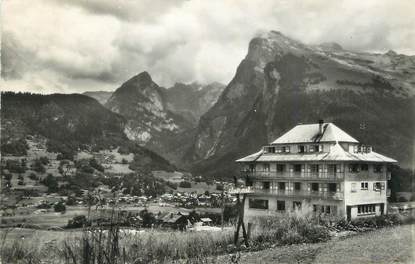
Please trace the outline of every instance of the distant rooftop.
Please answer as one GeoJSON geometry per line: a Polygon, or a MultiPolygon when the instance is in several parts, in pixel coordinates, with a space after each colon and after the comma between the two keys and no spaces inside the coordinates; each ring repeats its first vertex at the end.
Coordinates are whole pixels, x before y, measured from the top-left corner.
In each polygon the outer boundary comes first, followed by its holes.
{"type": "Polygon", "coordinates": [[[296,126],[271,143],[272,144],[302,143],[325,142],[340,142],[359,143],[357,140],[338,127],[332,123],[322,123],[322,132],[320,135],[320,123],[315,124],[301,124],[296,126]]]}

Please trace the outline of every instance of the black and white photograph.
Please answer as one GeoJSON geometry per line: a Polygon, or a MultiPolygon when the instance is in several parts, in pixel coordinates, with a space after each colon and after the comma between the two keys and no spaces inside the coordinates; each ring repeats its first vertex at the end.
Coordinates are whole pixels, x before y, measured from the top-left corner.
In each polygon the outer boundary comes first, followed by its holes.
{"type": "Polygon", "coordinates": [[[0,264],[298,264],[324,264],[415,263],[415,0],[409,0],[10,0],[0,0],[0,146],[0,264]]]}

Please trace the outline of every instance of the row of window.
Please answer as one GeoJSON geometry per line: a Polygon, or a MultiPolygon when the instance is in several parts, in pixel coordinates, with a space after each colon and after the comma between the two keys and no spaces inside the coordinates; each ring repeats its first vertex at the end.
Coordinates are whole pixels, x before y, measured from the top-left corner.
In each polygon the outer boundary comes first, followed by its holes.
{"type": "MultiPolygon", "coordinates": [[[[325,167],[319,164],[309,164],[308,167],[308,172],[314,173],[323,172],[323,171],[333,173],[337,172],[341,172],[341,166],[334,164],[329,164],[325,167]]],[[[362,171],[369,171],[369,164],[348,164],[349,172],[356,173],[362,171]]],[[[289,167],[290,171],[297,172],[302,172],[305,168],[305,164],[294,164],[289,167]]],[[[288,164],[276,164],[276,172],[286,172],[288,164]]],[[[374,165],[373,170],[376,173],[380,173],[384,170],[382,165],[374,165]]],[[[270,163],[262,163],[262,171],[270,171],[270,163]]],[[[251,164],[249,168],[251,172],[255,170],[255,165],[251,164]]]]}
{"type": "Polygon", "coordinates": [[[319,213],[321,213],[325,214],[336,215],[337,211],[337,206],[325,205],[313,205],[313,212],[321,214],[319,213]]]}
{"type": "MultiPolygon", "coordinates": [[[[298,145],[297,147],[297,151],[300,153],[308,153],[323,152],[323,145],[298,145]]],[[[289,146],[267,146],[263,148],[266,153],[290,153],[291,151],[291,147],[289,146]]]]}
{"type": "MultiPolygon", "coordinates": [[[[310,186],[311,191],[319,191],[321,186],[323,189],[327,188],[329,192],[336,192],[338,187],[336,183],[321,184],[322,183],[311,183],[310,186]]],[[[295,191],[299,191],[302,190],[302,184],[304,183],[298,182],[294,182],[294,189],[295,191]]],[[[277,185],[279,190],[285,190],[286,188],[286,182],[278,182],[277,185]]],[[[262,182],[262,189],[270,189],[271,185],[271,183],[269,182],[262,182]]]]}
{"type": "MultiPolygon", "coordinates": [[[[313,144],[315,145],[297,145],[297,151],[300,153],[308,153],[323,152],[323,145],[317,144],[313,144]]],[[[291,146],[265,146],[263,150],[267,153],[290,153],[291,151],[291,146]]],[[[372,150],[372,146],[364,145],[357,145],[353,146],[353,152],[356,153],[370,153],[372,150]]]]}
{"type": "Polygon", "coordinates": [[[358,205],[358,215],[371,214],[372,214],[376,213],[376,209],[375,205],[358,205]]]}
{"type": "MultiPolygon", "coordinates": [[[[362,171],[368,171],[369,169],[369,168],[368,164],[350,164],[349,167],[349,172],[353,172],[354,173],[362,171]]],[[[373,170],[375,173],[379,173],[383,171],[383,166],[381,165],[374,165],[373,170]]]]}
{"type": "Polygon", "coordinates": [[[370,153],[372,150],[372,146],[364,145],[355,145],[353,148],[354,153],[370,153]]]}
{"type": "MultiPolygon", "coordinates": [[[[268,210],[269,208],[269,200],[263,199],[249,199],[249,208],[254,209],[263,209],[268,210]]],[[[286,201],[281,200],[277,200],[277,211],[285,211],[286,209],[286,201]]],[[[292,208],[293,210],[297,210],[301,209],[301,202],[299,201],[293,201],[292,204],[292,208]]]]}
{"type": "MultiPolygon", "coordinates": [[[[327,205],[318,205],[314,204],[313,207],[313,212],[318,213],[330,214],[335,215],[337,211],[337,206],[327,205]]],[[[269,208],[269,201],[265,199],[249,199],[249,208],[254,209],[261,209],[268,210],[269,208]]],[[[277,211],[282,212],[286,211],[289,207],[287,205],[288,202],[283,200],[277,200],[277,211]]],[[[300,210],[302,205],[301,201],[293,201],[292,204],[292,210],[300,210]]]]}
{"type": "MultiPolygon", "coordinates": [[[[385,182],[375,182],[372,184],[374,192],[375,191],[378,191],[385,190],[385,182]]],[[[360,185],[360,189],[363,190],[369,190],[369,183],[367,182],[361,182],[360,185]]],[[[357,192],[357,183],[351,183],[351,192],[357,192]]]]}

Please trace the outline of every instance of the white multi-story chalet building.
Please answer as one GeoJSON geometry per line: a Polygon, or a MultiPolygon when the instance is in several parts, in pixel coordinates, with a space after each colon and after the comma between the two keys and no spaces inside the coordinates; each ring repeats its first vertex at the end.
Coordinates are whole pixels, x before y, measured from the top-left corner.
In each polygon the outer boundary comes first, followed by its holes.
{"type": "Polygon", "coordinates": [[[317,214],[324,216],[338,216],[350,219],[386,214],[387,204],[387,198],[390,192],[387,187],[387,181],[390,180],[391,175],[388,169],[389,165],[397,161],[373,151],[372,147],[362,144],[332,123],[325,123],[321,121],[315,124],[299,124],[268,145],[264,147],[258,152],[238,160],[242,167],[242,174],[246,181],[247,186],[251,186],[244,205],[245,221],[249,223],[251,218],[259,216],[282,213],[296,209],[312,211],[317,214]]]}

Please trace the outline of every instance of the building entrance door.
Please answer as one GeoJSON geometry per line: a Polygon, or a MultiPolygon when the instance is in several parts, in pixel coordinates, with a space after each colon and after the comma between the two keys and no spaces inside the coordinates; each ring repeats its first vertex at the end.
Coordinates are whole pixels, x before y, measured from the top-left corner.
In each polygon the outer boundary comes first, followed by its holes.
{"type": "Polygon", "coordinates": [[[346,207],[347,211],[346,209],[347,213],[347,220],[350,221],[351,219],[351,206],[348,206],[346,207]]]}
{"type": "Polygon", "coordinates": [[[382,203],[380,205],[380,211],[381,215],[384,215],[384,211],[385,205],[386,204],[382,203]]]}

